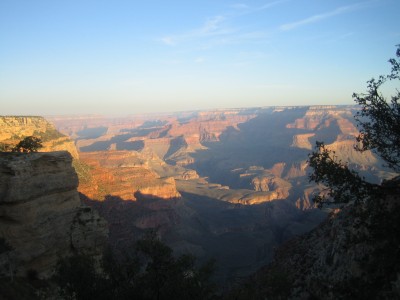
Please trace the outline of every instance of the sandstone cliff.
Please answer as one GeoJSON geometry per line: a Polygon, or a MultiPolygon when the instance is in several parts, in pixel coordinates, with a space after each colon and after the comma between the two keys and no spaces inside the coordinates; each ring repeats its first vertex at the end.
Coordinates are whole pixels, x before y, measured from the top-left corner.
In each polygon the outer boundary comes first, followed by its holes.
{"type": "MultiPolygon", "coordinates": [[[[81,161],[81,166],[85,166],[86,170],[80,179],[79,191],[90,198],[100,200],[104,200],[106,196],[111,196],[118,197],[124,200],[135,200],[138,198],[157,198],[168,199],[179,198],[180,195],[176,188],[175,179],[168,177],[162,178],[148,165],[157,163],[156,159],[151,154],[140,153],[133,151],[97,151],[99,152],[81,153],[80,157],[81,161]]],[[[158,165],[163,165],[162,161],[158,161],[158,165]]]]}
{"type": "MultiPolygon", "coordinates": [[[[11,264],[17,275],[26,275],[27,270],[36,270],[39,275],[45,277],[51,274],[59,258],[70,255],[75,252],[96,256],[100,256],[107,237],[107,224],[93,209],[82,205],[77,190],[78,178],[72,166],[72,156],[66,151],[59,152],[39,153],[0,153],[0,235],[13,249],[8,255],[12,257],[11,264]]],[[[0,264],[0,273],[9,272],[9,267],[0,264]]],[[[0,262],[11,263],[3,257],[0,262]]]]}
{"type": "Polygon", "coordinates": [[[0,116],[0,143],[11,146],[15,145],[26,136],[33,136],[40,137],[43,143],[43,147],[39,151],[56,151],[65,150],[71,153],[74,158],[78,158],[78,154],[73,142],[69,138],[58,132],[52,124],[42,117],[36,116],[0,116]]]}

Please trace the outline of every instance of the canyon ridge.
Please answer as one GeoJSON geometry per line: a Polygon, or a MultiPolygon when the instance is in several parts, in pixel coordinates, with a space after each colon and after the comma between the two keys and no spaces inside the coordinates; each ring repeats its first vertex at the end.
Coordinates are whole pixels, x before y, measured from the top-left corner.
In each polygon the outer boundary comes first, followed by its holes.
{"type": "Polygon", "coordinates": [[[136,115],[124,117],[82,116],[0,117],[0,144],[12,146],[24,137],[32,135],[39,136],[44,142],[44,151],[67,150],[73,159],[72,164],[79,178],[78,192],[82,203],[97,210],[108,223],[109,241],[117,251],[126,251],[147,229],[156,229],[161,239],[174,249],[176,254],[191,253],[203,260],[214,258],[217,263],[217,280],[224,283],[232,282],[250,274],[272,260],[276,247],[291,238],[311,230],[327,217],[327,211],[316,209],[312,199],[314,193],[321,191],[321,187],[309,183],[307,159],[316,142],[322,140],[345,161],[371,181],[378,182],[393,175],[381,166],[381,162],[371,151],[361,154],[353,150],[355,137],[358,133],[353,120],[356,110],[355,106],[313,106],[309,107],[274,107],[185,112],[156,115],[136,115]]]}

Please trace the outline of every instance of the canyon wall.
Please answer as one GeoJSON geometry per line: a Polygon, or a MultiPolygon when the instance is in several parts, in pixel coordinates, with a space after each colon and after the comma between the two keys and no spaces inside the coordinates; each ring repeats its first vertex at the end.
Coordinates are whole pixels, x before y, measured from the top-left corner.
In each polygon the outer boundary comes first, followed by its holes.
{"type": "Polygon", "coordinates": [[[41,138],[43,146],[44,147],[38,150],[44,152],[65,150],[71,153],[74,158],[78,158],[78,153],[73,141],[66,136],[57,131],[53,125],[44,118],[39,116],[0,116],[0,144],[6,145],[12,147],[25,137],[30,136],[35,136],[41,138]]]}
{"type": "Polygon", "coordinates": [[[0,153],[0,238],[5,240],[12,250],[1,254],[0,273],[9,275],[10,269],[18,275],[23,276],[30,270],[36,271],[40,277],[50,276],[58,259],[76,253],[86,254],[97,257],[101,254],[107,239],[107,224],[92,208],[82,205],[77,190],[78,178],[72,164],[72,155],[64,150],[59,152],[39,153],[0,153]]]}
{"type": "Polygon", "coordinates": [[[181,197],[178,191],[177,191],[174,178],[170,177],[161,177],[153,170],[150,164],[157,164],[160,166],[166,164],[161,160],[145,153],[139,153],[135,151],[117,151],[111,150],[106,152],[102,151],[97,152],[81,153],[80,158],[80,166],[77,170],[85,170],[80,177],[79,191],[90,198],[102,201],[108,196],[118,197],[123,200],[152,199],[163,199],[167,200],[181,197]]]}
{"type": "Polygon", "coordinates": [[[325,299],[329,300],[340,299],[400,299],[399,231],[400,227],[400,176],[382,183],[380,198],[365,206],[355,206],[349,205],[340,209],[336,208],[324,222],[308,233],[291,240],[279,247],[271,264],[263,268],[250,278],[235,291],[229,299],[325,299]]]}

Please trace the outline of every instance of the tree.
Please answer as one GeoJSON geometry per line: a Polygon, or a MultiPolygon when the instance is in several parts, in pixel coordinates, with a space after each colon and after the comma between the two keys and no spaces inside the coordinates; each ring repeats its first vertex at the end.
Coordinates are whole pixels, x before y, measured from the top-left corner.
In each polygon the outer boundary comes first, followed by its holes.
{"type": "Polygon", "coordinates": [[[214,294],[214,286],[210,280],[213,269],[213,263],[209,262],[199,267],[195,263],[195,258],[190,255],[173,256],[172,249],[160,241],[154,232],[150,232],[144,235],[128,253],[116,255],[108,250],[103,257],[102,264],[102,273],[97,272],[93,260],[85,256],[72,256],[59,262],[55,278],[60,288],[60,295],[72,299],[186,299],[197,300],[210,299],[214,294]]]}
{"type": "Polygon", "coordinates": [[[316,151],[311,153],[309,156],[309,165],[313,170],[309,177],[311,181],[324,184],[327,188],[326,193],[314,196],[314,200],[320,208],[324,203],[346,203],[353,202],[357,204],[361,202],[367,202],[379,191],[379,186],[371,183],[366,182],[364,178],[357,174],[354,170],[350,170],[347,164],[338,159],[334,151],[327,149],[323,142],[316,141],[316,151]]]}
{"type": "MultiPolygon", "coordinates": [[[[356,150],[360,151],[371,150],[378,154],[387,164],[387,166],[398,172],[400,169],[400,105],[399,101],[400,97],[400,92],[396,87],[395,94],[391,96],[390,102],[388,102],[380,91],[381,87],[386,83],[392,81],[399,81],[400,65],[400,59],[390,59],[389,61],[393,67],[390,74],[385,76],[381,75],[376,81],[374,78],[368,81],[368,90],[366,94],[360,94],[354,93],[353,97],[357,103],[361,106],[361,110],[355,116],[360,133],[356,140],[361,144],[356,146],[356,150]]],[[[395,55],[400,58],[400,44],[395,55]]]]}
{"type": "Polygon", "coordinates": [[[137,294],[141,295],[144,299],[202,299],[210,299],[214,292],[214,286],[210,281],[210,277],[213,272],[213,261],[210,261],[199,267],[196,267],[196,258],[188,254],[179,256],[177,259],[172,254],[172,249],[160,241],[157,237],[155,231],[150,231],[145,237],[137,242],[136,249],[137,253],[142,257],[142,262],[145,266],[145,272],[141,273],[137,278],[137,294]]]}
{"type": "Polygon", "coordinates": [[[94,260],[88,256],[80,255],[75,255],[63,259],[58,262],[56,273],[54,280],[60,287],[59,292],[63,299],[75,299],[79,300],[96,299],[109,299],[109,293],[104,276],[96,271],[94,260]]]}
{"type": "MultiPolygon", "coordinates": [[[[356,139],[358,143],[354,150],[362,152],[367,150],[371,150],[381,157],[385,162],[387,166],[398,172],[400,169],[400,107],[399,103],[400,91],[396,88],[394,94],[388,103],[381,91],[383,85],[391,81],[398,82],[400,70],[400,45],[397,45],[396,55],[398,59],[390,59],[389,62],[392,67],[390,74],[385,76],[383,75],[379,76],[378,80],[372,79],[368,81],[368,88],[367,93],[360,94],[354,93],[353,97],[356,103],[360,105],[361,109],[354,116],[360,133],[356,139]]],[[[334,151],[327,149],[323,142],[317,142],[314,152],[310,153],[308,162],[313,171],[309,177],[311,181],[324,184],[327,188],[326,194],[316,196],[314,200],[320,206],[326,203],[346,203],[351,202],[356,204],[369,202],[380,194],[380,186],[375,184],[369,183],[355,171],[349,169],[348,164],[341,161],[336,156],[334,151]]]]}
{"type": "Polygon", "coordinates": [[[37,152],[38,150],[39,149],[43,147],[42,142],[43,141],[39,138],[34,136],[27,136],[16,145],[12,150],[12,152],[22,152],[26,153],[33,152],[37,152]]]}

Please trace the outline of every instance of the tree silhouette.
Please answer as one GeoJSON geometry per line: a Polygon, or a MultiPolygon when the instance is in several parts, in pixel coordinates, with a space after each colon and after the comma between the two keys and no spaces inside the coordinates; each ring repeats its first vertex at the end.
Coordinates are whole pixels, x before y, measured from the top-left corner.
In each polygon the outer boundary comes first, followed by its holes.
{"type": "MultiPolygon", "coordinates": [[[[368,91],[364,94],[353,93],[353,97],[362,109],[356,114],[355,118],[357,122],[360,133],[356,140],[360,143],[355,147],[359,151],[371,150],[375,152],[386,162],[388,166],[397,172],[400,171],[400,105],[399,101],[400,97],[400,92],[396,87],[393,94],[388,102],[380,91],[384,84],[393,81],[399,81],[400,65],[400,59],[390,59],[389,61],[392,66],[391,74],[385,76],[381,75],[376,81],[374,78],[368,81],[368,91]]],[[[400,44],[396,52],[397,58],[400,58],[400,44]]]]}
{"type": "Polygon", "coordinates": [[[151,299],[158,300],[181,299],[202,300],[210,299],[215,295],[214,285],[210,279],[213,269],[213,262],[208,262],[201,266],[197,266],[195,257],[189,255],[173,256],[172,249],[160,241],[154,231],[150,231],[142,237],[130,251],[123,256],[118,256],[107,250],[102,260],[102,272],[96,272],[94,261],[86,256],[79,255],[64,259],[59,262],[55,278],[60,288],[61,296],[76,299],[151,299]]]}
{"type": "Polygon", "coordinates": [[[27,136],[16,145],[12,150],[12,152],[22,152],[26,153],[33,152],[37,152],[38,150],[39,149],[43,147],[42,145],[42,141],[40,138],[33,136],[27,136]]]}
{"type": "MultiPolygon", "coordinates": [[[[390,59],[389,62],[392,67],[390,74],[386,75],[382,75],[376,80],[373,78],[367,82],[368,86],[367,92],[362,94],[353,93],[353,97],[356,103],[360,105],[361,109],[356,113],[355,118],[360,133],[356,139],[358,143],[354,149],[361,152],[371,150],[382,158],[385,162],[387,166],[397,172],[400,170],[400,109],[399,100],[400,94],[399,89],[395,88],[394,93],[388,102],[381,91],[384,84],[390,82],[395,83],[399,83],[400,63],[400,44],[397,49],[396,53],[397,59],[390,59]]],[[[369,183],[355,171],[349,169],[349,165],[338,159],[334,151],[327,149],[323,142],[316,141],[315,151],[309,154],[308,162],[313,171],[309,177],[311,181],[324,184],[327,188],[327,193],[318,195],[313,199],[320,206],[326,203],[343,203],[354,202],[355,204],[368,202],[380,194],[380,186],[375,184],[369,183]]]]}

